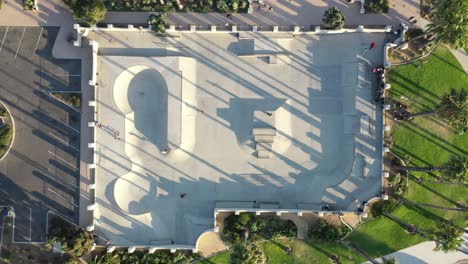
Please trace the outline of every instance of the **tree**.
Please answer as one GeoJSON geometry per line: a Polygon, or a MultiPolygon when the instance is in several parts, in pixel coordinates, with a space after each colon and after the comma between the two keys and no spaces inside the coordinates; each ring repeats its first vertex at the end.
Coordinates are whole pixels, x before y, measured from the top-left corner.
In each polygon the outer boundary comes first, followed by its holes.
{"type": "Polygon", "coordinates": [[[72,11],[75,18],[82,19],[86,20],[89,24],[93,25],[104,19],[107,10],[102,0],[86,0],[82,1],[78,0],[63,0],[69,6],[72,11]]]}
{"type": "Polygon", "coordinates": [[[438,115],[448,121],[450,126],[456,130],[462,133],[466,132],[468,129],[468,100],[467,91],[465,88],[458,90],[452,88],[450,92],[445,94],[442,98],[438,111],[438,115]]]}
{"type": "Polygon", "coordinates": [[[434,22],[428,25],[427,32],[435,35],[434,39],[437,43],[441,42],[449,45],[456,49],[461,48],[468,48],[468,34],[466,33],[468,29],[468,1],[464,0],[445,0],[440,2],[434,14],[434,22]]]}
{"type": "Polygon", "coordinates": [[[314,238],[318,240],[329,241],[334,241],[340,239],[346,235],[348,231],[348,229],[344,226],[342,226],[338,227],[334,225],[327,222],[326,220],[320,219],[320,220],[316,225],[311,228],[309,232],[309,236],[314,238]]]}
{"type": "Polygon", "coordinates": [[[345,18],[341,11],[336,8],[337,7],[332,7],[325,11],[323,20],[325,28],[328,29],[337,30],[342,29],[345,23],[345,18]]]}
{"type": "Polygon", "coordinates": [[[449,93],[443,94],[441,101],[436,109],[428,111],[412,114],[410,119],[416,117],[432,115],[436,114],[441,117],[448,121],[450,126],[461,133],[465,132],[468,128],[468,100],[467,91],[465,88],[458,90],[452,88],[449,93]]]}
{"type": "Polygon", "coordinates": [[[457,250],[463,242],[462,236],[463,232],[460,228],[454,226],[452,222],[446,222],[444,221],[439,224],[435,233],[434,234],[434,239],[436,242],[436,248],[433,250],[439,251],[441,250],[445,252],[457,250]]]}
{"type": "Polygon", "coordinates": [[[447,165],[449,169],[445,172],[445,177],[452,180],[455,180],[460,183],[463,183],[468,181],[468,160],[467,156],[457,155],[451,157],[447,164],[447,165]]]}
{"type": "Polygon", "coordinates": [[[436,166],[423,167],[407,166],[393,165],[394,169],[398,170],[407,171],[421,171],[425,172],[438,171],[443,171],[443,177],[447,179],[459,181],[457,182],[462,183],[468,181],[468,160],[467,156],[463,155],[453,155],[445,165],[436,167],[436,166]]]}
{"type": "Polygon", "coordinates": [[[148,22],[151,26],[152,30],[156,33],[164,33],[166,29],[167,23],[167,16],[165,13],[162,13],[158,14],[151,14],[148,20],[148,22]]]}
{"type": "Polygon", "coordinates": [[[66,222],[58,218],[54,218],[51,225],[49,238],[46,247],[49,248],[53,248],[54,243],[58,242],[61,243],[62,249],[63,252],[69,254],[74,257],[78,258],[83,256],[87,254],[91,251],[92,243],[94,243],[94,239],[92,233],[84,230],[80,228],[77,228],[66,222]]]}
{"type": "Polygon", "coordinates": [[[265,257],[263,253],[258,247],[256,244],[250,243],[252,244],[236,244],[233,249],[233,251],[231,257],[231,263],[236,264],[260,264],[265,263],[265,257]]]}

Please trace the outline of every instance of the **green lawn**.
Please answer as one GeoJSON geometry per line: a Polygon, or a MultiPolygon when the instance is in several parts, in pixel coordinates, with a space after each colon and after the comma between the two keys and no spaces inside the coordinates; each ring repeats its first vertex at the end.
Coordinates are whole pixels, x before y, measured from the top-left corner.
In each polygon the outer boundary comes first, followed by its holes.
{"type": "MultiPolygon", "coordinates": [[[[390,92],[391,97],[411,106],[411,112],[425,111],[435,108],[439,102],[442,95],[452,88],[460,89],[463,87],[468,88],[468,77],[464,72],[461,66],[448,49],[440,47],[425,62],[418,62],[394,69],[388,74],[392,85],[390,92]]],[[[468,147],[468,135],[454,135],[438,117],[421,117],[411,121],[401,122],[392,129],[393,144],[392,151],[403,157],[410,157],[410,164],[414,166],[438,166],[447,162],[450,156],[456,154],[467,155],[468,147]]],[[[425,239],[417,235],[409,235],[403,227],[386,217],[382,217],[376,220],[365,223],[347,238],[348,240],[356,242],[372,256],[380,256],[421,242],[425,239]]],[[[406,198],[416,202],[454,208],[456,203],[468,204],[468,188],[461,186],[426,182],[419,184],[411,180],[406,198]]],[[[403,206],[398,208],[393,215],[424,230],[432,232],[441,219],[449,219],[461,226],[467,226],[467,214],[459,212],[426,207],[403,206]]],[[[412,173],[412,175],[432,180],[438,174],[412,173]]]]}
{"type": "Polygon", "coordinates": [[[267,262],[273,264],[292,264],[293,260],[291,256],[287,254],[287,252],[281,247],[285,247],[280,243],[277,243],[269,242],[270,241],[262,243],[262,249],[267,258],[267,262]]]}
{"type": "Polygon", "coordinates": [[[228,251],[217,255],[199,262],[197,263],[201,264],[230,264],[230,257],[232,253],[232,251],[228,251]]]}

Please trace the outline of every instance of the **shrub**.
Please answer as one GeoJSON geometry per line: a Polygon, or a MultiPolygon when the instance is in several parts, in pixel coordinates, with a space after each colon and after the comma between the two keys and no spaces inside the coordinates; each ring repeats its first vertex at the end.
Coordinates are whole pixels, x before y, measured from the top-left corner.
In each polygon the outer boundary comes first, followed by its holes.
{"type": "Polygon", "coordinates": [[[275,217],[257,217],[250,213],[243,213],[239,215],[231,215],[226,218],[224,222],[223,236],[223,240],[232,245],[237,244],[242,242],[243,235],[247,233],[251,235],[249,237],[251,241],[257,236],[261,236],[267,239],[271,239],[277,236],[293,237],[297,235],[297,228],[293,222],[279,219],[275,217]]]}
{"type": "Polygon", "coordinates": [[[166,29],[167,23],[167,15],[164,13],[160,13],[162,14],[153,14],[149,17],[148,21],[151,25],[152,26],[152,30],[156,33],[164,33],[166,29]]]}
{"type": "Polygon", "coordinates": [[[372,11],[382,13],[387,13],[389,8],[389,1],[387,0],[368,0],[365,2],[367,9],[369,9],[372,11]]]}
{"type": "Polygon", "coordinates": [[[34,6],[34,1],[32,0],[23,0],[23,9],[26,10],[32,10],[34,6]]]}
{"type": "Polygon", "coordinates": [[[95,257],[94,261],[91,262],[94,264],[124,264],[147,263],[182,264],[188,264],[200,258],[199,254],[194,254],[179,252],[175,254],[171,253],[166,250],[158,250],[154,253],[143,252],[141,251],[136,251],[130,254],[125,250],[118,250],[111,253],[104,253],[103,255],[95,257]]]}
{"type": "Polygon", "coordinates": [[[325,11],[323,20],[325,28],[329,29],[336,30],[342,29],[345,23],[345,18],[341,11],[336,8],[337,7],[333,7],[325,11]]]}
{"type": "Polygon", "coordinates": [[[7,148],[10,143],[11,140],[13,135],[13,129],[8,125],[3,126],[5,127],[0,128],[0,147],[5,148],[7,148]]]}
{"type": "Polygon", "coordinates": [[[258,246],[252,243],[250,244],[237,244],[233,247],[233,251],[231,257],[231,263],[240,264],[250,264],[265,263],[265,256],[258,246]]]}
{"type": "Polygon", "coordinates": [[[229,7],[227,3],[223,0],[217,0],[216,2],[216,6],[217,10],[223,13],[225,13],[229,12],[229,7]]]}
{"type": "Polygon", "coordinates": [[[376,217],[381,215],[384,213],[390,213],[394,211],[397,207],[398,206],[398,202],[396,200],[392,199],[388,200],[380,200],[372,204],[371,209],[370,207],[371,213],[374,217],[376,217]]]}
{"type": "Polygon", "coordinates": [[[338,227],[334,225],[327,222],[326,220],[320,219],[320,221],[314,226],[309,231],[309,235],[310,237],[318,240],[327,241],[334,241],[340,239],[346,235],[349,231],[349,229],[345,226],[340,226],[338,227]]]}

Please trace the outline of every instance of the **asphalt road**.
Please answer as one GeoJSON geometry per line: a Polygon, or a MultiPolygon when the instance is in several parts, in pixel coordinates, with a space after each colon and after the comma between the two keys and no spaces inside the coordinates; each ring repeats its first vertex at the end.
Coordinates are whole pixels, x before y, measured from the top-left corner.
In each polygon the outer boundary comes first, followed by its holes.
{"type": "Polygon", "coordinates": [[[16,131],[14,144],[10,152],[0,163],[0,205],[12,205],[16,213],[14,235],[14,242],[45,242],[46,232],[46,215],[49,210],[54,210],[74,222],[78,222],[79,201],[80,113],[50,96],[48,91],[80,91],[81,64],[79,60],[57,60],[52,57],[51,51],[59,29],[58,27],[0,27],[0,99],[12,113],[16,131]]]}

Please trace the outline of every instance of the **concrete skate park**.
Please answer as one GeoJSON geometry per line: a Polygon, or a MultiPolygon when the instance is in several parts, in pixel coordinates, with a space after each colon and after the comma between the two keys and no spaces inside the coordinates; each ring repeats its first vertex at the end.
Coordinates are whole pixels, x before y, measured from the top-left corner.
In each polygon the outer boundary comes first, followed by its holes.
{"type": "Polygon", "coordinates": [[[95,188],[96,206],[93,216],[100,221],[95,226],[96,233],[118,246],[153,246],[176,245],[180,248],[194,246],[202,232],[214,229],[215,208],[253,208],[269,210],[304,210],[319,211],[327,203],[333,211],[355,211],[361,202],[379,195],[381,186],[382,126],[382,109],[374,101],[376,81],[371,69],[375,65],[382,65],[382,48],[364,51],[372,41],[383,48],[386,33],[351,33],[327,35],[264,35],[260,33],[190,33],[171,36],[160,36],[144,31],[90,31],[87,37],[99,44],[97,64],[95,151],[95,188]]]}

